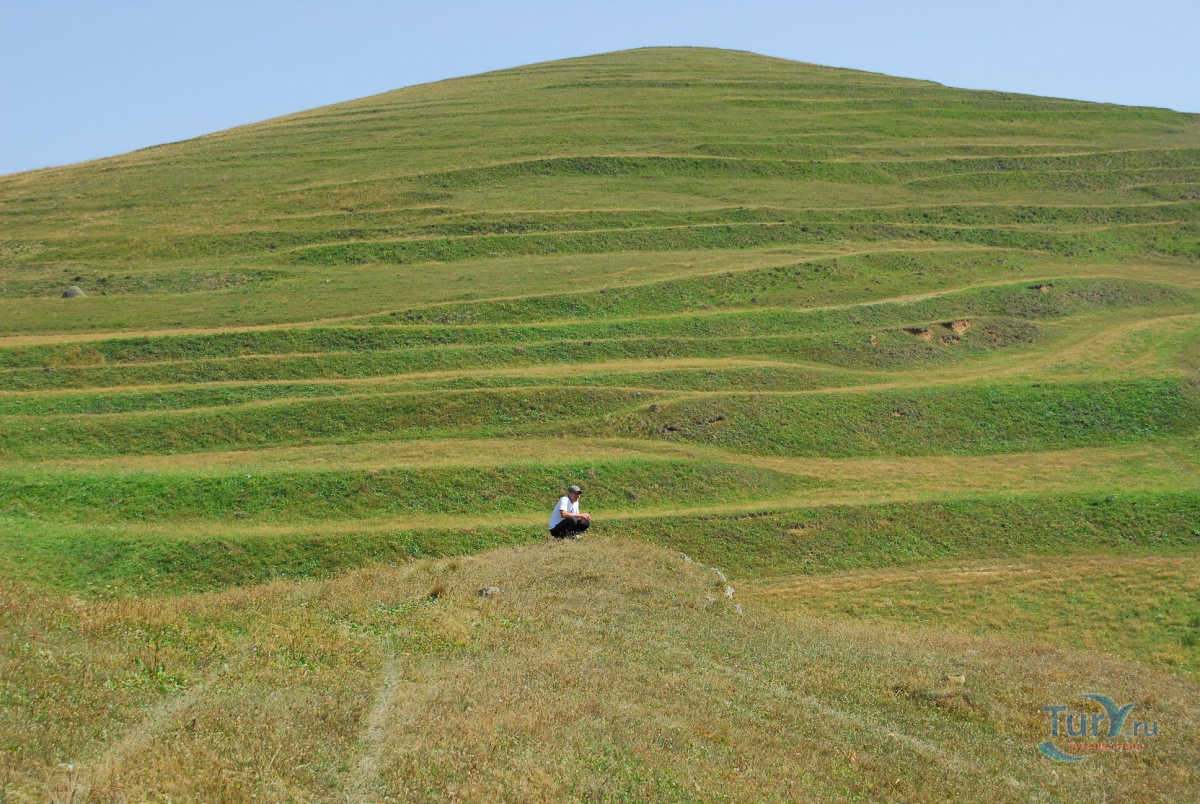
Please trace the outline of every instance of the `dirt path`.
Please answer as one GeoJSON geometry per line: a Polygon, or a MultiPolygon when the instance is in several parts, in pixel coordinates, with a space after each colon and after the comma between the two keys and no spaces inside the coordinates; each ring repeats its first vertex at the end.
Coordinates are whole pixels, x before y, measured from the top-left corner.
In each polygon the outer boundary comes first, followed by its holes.
{"type": "Polygon", "coordinates": [[[886,376],[885,372],[854,369],[835,369],[823,364],[810,364],[751,358],[666,358],[651,360],[619,360],[610,362],[489,369],[474,369],[396,374],[354,378],[271,379],[255,380],[226,380],[210,382],[156,383],[133,385],[10,391],[0,391],[0,397],[31,397],[61,395],[174,391],[231,387],[235,388],[280,385],[333,385],[362,386],[482,377],[508,377],[571,376],[598,373],[652,373],[695,369],[706,370],[749,368],[799,368],[814,371],[886,376]]]}
{"type": "Polygon", "coordinates": [[[438,693],[433,684],[405,679],[405,672],[410,662],[407,657],[391,657],[382,667],[379,688],[371,708],[365,720],[365,727],[360,741],[361,753],[357,764],[353,769],[345,787],[347,802],[377,802],[383,799],[379,778],[383,767],[385,751],[390,743],[403,740],[409,727],[425,708],[424,703],[438,693]]]}
{"type": "Polygon", "coordinates": [[[386,734],[396,701],[399,696],[403,680],[404,663],[401,659],[394,657],[387,660],[382,668],[378,691],[365,721],[365,729],[361,739],[362,752],[358,765],[354,768],[346,786],[347,800],[352,802],[369,801],[380,797],[376,789],[386,734]]]}

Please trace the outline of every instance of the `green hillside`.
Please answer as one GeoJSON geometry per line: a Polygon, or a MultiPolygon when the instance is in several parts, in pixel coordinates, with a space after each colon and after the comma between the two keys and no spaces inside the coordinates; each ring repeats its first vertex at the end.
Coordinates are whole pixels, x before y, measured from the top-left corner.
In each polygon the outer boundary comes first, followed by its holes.
{"type": "Polygon", "coordinates": [[[418,86],[94,162],[0,178],[0,801],[841,800],[1067,800],[1083,784],[1101,800],[1184,801],[1200,783],[1200,115],[973,90],[726,51],[674,48],[617,52],[418,86]],[[1142,751],[1059,764],[1037,753],[1049,725],[1042,707],[1102,692],[1162,726],[1142,751]],[[580,543],[548,543],[544,523],[563,486],[575,482],[597,523],[580,543]]]}

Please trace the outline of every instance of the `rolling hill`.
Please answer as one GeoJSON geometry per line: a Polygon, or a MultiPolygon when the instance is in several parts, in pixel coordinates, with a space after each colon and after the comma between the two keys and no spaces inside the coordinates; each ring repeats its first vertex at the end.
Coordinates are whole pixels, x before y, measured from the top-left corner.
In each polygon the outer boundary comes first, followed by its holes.
{"type": "Polygon", "coordinates": [[[662,47],[560,61],[414,87],[89,163],[0,178],[0,801],[848,800],[1065,800],[1084,787],[1099,800],[1187,800],[1200,775],[1200,115],[940,86],[729,51],[662,47]],[[1103,693],[1162,728],[1139,749],[1055,763],[1036,749],[1049,735],[1048,704],[1091,712],[1080,694],[1103,693]],[[544,523],[554,499],[574,481],[598,521],[582,542],[548,543],[544,523]]]}

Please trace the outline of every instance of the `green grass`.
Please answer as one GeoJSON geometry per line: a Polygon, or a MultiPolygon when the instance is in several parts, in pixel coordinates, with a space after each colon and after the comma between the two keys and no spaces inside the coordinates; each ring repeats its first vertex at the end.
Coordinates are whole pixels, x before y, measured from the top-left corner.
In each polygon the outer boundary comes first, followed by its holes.
{"type": "MultiPolygon", "coordinates": [[[[1114,495],[998,495],[994,498],[773,510],[769,507],[740,514],[634,516],[597,522],[595,533],[638,539],[683,552],[736,578],[773,577],[919,565],[931,561],[1058,555],[1162,555],[1194,552],[1200,544],[1200,497],[1193,493],[1123,493],[1114,495]]],[[[332,534],[310,524],[282,538],[231,522],[183,539],[115,524],[60,524],[10,513],[5,515],[5,572],[59,590],[114,594],[143,593],[170,594],[264,581],[277,577],[319,577],[372,562],[461,555],[505,545],[535,543],[546,539],[543,524],[492,524],[473,518],[457,527],[371,528],[350,526],[332,534]]],[[[143,502],[144,507],[171,505],[171,498],[143,502]]],[[[719,468],[710,471],[736,478],[735,472],[719,468]]],[[[684,466],[678,474],[705,471],[684,466]]],[[[551,484],[563,477],[561,470],[548,479],[551,484]]],[[[303,503],[291,506],[302,515],[303,503]]]]}
{"type": "Polygon", "coordinates": [[[74,273],[69,267],[56,271],[49,267],[28,266],[27,270],[37,278],[25,278],[17,273],[16,278],[0,280],[0,298],[15,298],[52,297],[60,295],[66,282],[82,289],[89,296],[100,296],[136,294],[178,294],[241,288],[252,284],[272,281],[286,276],[285,272],[266,270],[228,272],[182,271],[148,272],[120,275],[111,273],[98,274],[81,265],[74,273]]]}
{"type": "Polygon", "coordinates": [[[1194,385],[1173,380],[1156,381],[1017,385],[962,385],[927,389],[795,395],[708,395],[674,401],[668,391],[657,403],[655,392],[585,388],[544,388],[384,394],[284,401],[169,413],[64,417],[57,419],[12,416],[0,438],[0,455],[21,459],[148,454],[169,454],[345,440],[510,436],[554,434],[618,435],[709,444],[736,451],[772,455],[819,456],[990,454],[1136,441],[1159,436],[1194,434],[1200,406],[1194,385]]]}
{"type": "MultiPolygon", "coordinates": [[[[100,364],[190,360],[210,358],[357,351],[371,352],[445,345],[519,344],[571,339],[610,340],[624,338],[740,337],[755,334],[821,333],[926,324],[932,319],[984,316],[1047,320],[1102,311],[1141,308],[1184,311],[1194,309],[1194,297],[1168,286],[1142,282],[1068,279],[1049,284],[1047,293],[1025,284],[961,291],[913,301],[858,305],[836,310],[797,310],[777,309],[666,316],[668,305],[643,311],[643,315],[659,313],[657,318],[626,318],[605,322],[480,326],[377,326],[290,328],[215,335],[167,336],[77,344],[18,347],[0,351],[0,368],[71,367],[100,364]]],[[[578,301],[617,304],[623,299],[605,300],[603,292],[578,301]]],[[[714,288],[730,285],[728,276],[707,281],[714,288]]],[[[638,301],[647,307],[646,289],[640,290],[638,301]]],[[[743,298],[747,306],[762,302],[743,298]]],[[[468,314],[465,318],[475,324],[477,318],[468,314]]]]}
{"type": "Polygon", "coordinates": [[[887,331],[878,333],[853,332],[820,336],[767,335],[758,337],[641,337],[600,340],[527,341],[524,345],[472,347],[456,346],[356,353],[332,352],[314,356],[291,356],[233,359],[213,359],[105,367],[23,369],[0,374],[0,388],[19,390],[120,387],[166,383],[191,383],[269,380],[341,379],[383,377],[392,375],[622,361],[741,358],[824,363],[832,367],[900,368],[951,363],[1007,347],[1024,346],[1040,340],[1041,331],[1033,324],[1002,319],[982,320],[972,333],[960,337],[949,332],[952,322],[921,323],[913,329],[941,333],[927,342],[910,333],[887,331]]]}
{"type": "Polygon", "coordinates": [[[831,385],[852,385],[870,382],[875,376],[869,373],[782,366],[727,368],[718,360],[709,368],[686,368],[624,373],[610,370],[591,373],[574,372],[548,376],[543,372],[523,376],[521,366],[512,366],[508,372],[374,380],[366,388],[362,382],[270,383],[245,382],[214,385],[189,385],[174,384],[162,390],[124,390],[120,392],[86,390],[55,393],[28,393],[0,396],[0,415],[40,416],[142,412],[239,405],[259,401],[419,391],[560,386],[640,388],[654,390],[685,390],[705,391],[742,390],[789,391],[810,390],[831,385]]]}
{"type": "MultiPolygon", "coordinates": [[[[378,321],[398,320],[408,323],[502,323],[560,318],[615,318],[756,305],[799,308],[843,303],[851,304],[939,290],[955,290],[956,286],[1008,277],[1021,271],[1042,277],[1059,273],[1038,260],[1010,252],[906,252],[902,251],[827,260],[691,279],[645,284],[635,290],[607,289],[585,294],[552,294],[524,299],[448,305],[398,312],[378,321]]],[[[990,314],[1023,312],[1027,317],[1052,317],[1081,311],[1078,297],[1036,298],[1024,286],[1012,288],[1005,296],[999,287],[987,294],[969,292],[946,300],[930,300],[934,316],[966,311],[990,314]]],[[[1155,299],[1155,289],[1145,285],[1118,289],[1117,283],[1099,283],[1098,290],[1109,293],[1109,307],[1140,303],[1168,302],[1170,291],[1155,299]]],[[[811,314],[814,325],[843,321],[856,322],[856,316],[868,315],[877,306],[889,311],[893,306],[872,304],[872,308],[811,314]]]]}
{"type": "Polygon", "coordinates": [[[1136,556],[1124,551],[1112,554],[939,562],[925,567],[836,573],[822,579],[806,576],[802,582],[763,583],[760,599],[813,616],[840,616],[855,620],[910,623],[922,628],[934,627],[962,632],[1015,635],[1083,650],[1101,650],[1136,656],[1142,661],[1195,679],[1200,670],[1200,650],[1196,650],[1200,627],[1200,601],[1187,582],[1196,576],[1196,555],[1136,556]]]}
{"type": "Polygon", "coordinates": [[[0,453],[14,458],[44,458],[71,455],[167,454],[220,449],[243,449],[276,444],[296,444],[338,440],[360,440],[372,435],[385,438],[439,437],[471,433],[481,435],[547,427],[569,429],[572,422],[643,404],[653,395],[636,396],[628,391],[585,389],[531,389],[507,392],[486,390],[451,394],[400,394],[321,399],[192,412],[130,416],[80,417],[51,421],[30,418],[10,419],[0,440],[0,453]]]}
{"type": "Polygon", "coordinates": [[[734,397],[714,396],[655,406],[659,409],[639,411],[613,424],[620,431],[645,437],[710,444],[732,450],[774,455],[817,456],[988,454],[1056,449],[1087,444],[1118,443],[1164,435],[1193,433],[1200,418],[1200,398],[1194,385],[1168,381],[1109,383],[951,386],[870,393],[809,394],[798,396],[755,395],[734,397]]]}
{"type": "MultiPolygon", "coordinates": [[[[814,223],[724,224],[560,234],[493,235],[460,238],[400,240],[305,247],[292,260],[303,265],[412,264],[530,256],[593,254],[612,252],[661,252],[759,248],[783,245],[820,249],[851,241],[868,245],[895,240],[1033,250],[1066,257],[1096,260],[1133,256],[1156,255],[1194,257],[1200,244],[1200,229],[1188,222],[1176,222],[1156,228],[1111,227],[1087,233],[1038,232],[1023,229],[927,225],[814,223]]],[[[1190,171],[1189,180],[1200,181],[1200,170],[1190,171]]],[[[1127,181],[1139,181],[1142,176],[1129,176],[1127,181]]]]}
{"type": "Polygon", "coordinates": [[[559,454],[546,454],[544,463],[483,468],[397,469],[374,471],[241,472],[219,475],[156,473],[0,474],[0,491],[6,514],[46,521],[107,523],[192,519],[278,522],[305,522],[404,515],[446,514],[483,527],[495,515],[548,511],[552,503],[542,503],[544,491],[578,483],[586,490],[589,505],[611,511],[635,511],[648,507],[703,505],[783,495],[816,484],[814,480],[751,467],[691,461],[632,461],[589,463],[565,463],[571,452],[565,449],[559,454]]]}
{"type": "MultiPolygon", "coordinates": [[[[927,206],[917,209],[793,209],[770,207],[731,207],[683,212],[650,209],[630,210],[523,213],[458,212],[444,207],[405,210],[403,214],[367,212],[353,216],[355,228],[333,225],[346,222],[347,215],[330,215],[326,227],[301,234],[278,228],[238,233],[193,235],[161,244],[113,243],[108,252],[121,256],[136,247],[148,257],[170,259],[247,254],[286,250],[328,242],[538,234],[558,232],[606,232],[722,225],[839,223],[856,224],[900,222],[984,227],[993,226],[1117,225],[1185,222],[1195,215],[1195,203],[1185,202],[1095,207],[969,205],[957,206],[927,206]]],[[[95,290],[111,292],[148,292],[165,283],[166,276],[151,274],[159,281],[123,284],[118,277],[81,275],[81,281],[92,282],[95,290]]],[[[87,251],[74,252],[61,249],[45,256],[68,260],[108,256],[95,247],[87,251]]],[[[446,248],[447,240],[431,247],[446,248]]],[[[962,169],[976,168],[968,161],[962,169]]]]}
{"type": "Polygon", "coordinates": [[[834,572],[857,569],[911,566],[933,561],[1049,555],[1103,554],[1109,555],[1193,552],[1200,544],[1200,498],[1193,494],[1121,494],[1105,495],[996,495],[992,498],[869,506],[834,506],[795,511],[765,511],[732,517],[697,517],[677,522],[632,522],[628,533],[677,550],[736,575],[753,577],[834,572]]]}

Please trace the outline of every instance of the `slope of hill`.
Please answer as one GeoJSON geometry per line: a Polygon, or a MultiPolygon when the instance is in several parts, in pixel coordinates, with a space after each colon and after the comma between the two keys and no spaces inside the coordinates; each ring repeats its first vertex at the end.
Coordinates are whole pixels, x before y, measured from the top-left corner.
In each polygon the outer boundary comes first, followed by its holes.
{"type": "Polygon", "coordinates": [[[1174,800],[1196,786],[1200,601],[1195,581],[1200,529],[1200,115],[976,91],[731,52],[683,48],[618,52],[420,86],[95,162],[0,178],[0,733],[16,735],[0,755],[0,798],[228,800],[539,799],[791,800],[798,795],[938,801],[962,789],[993,801],[1065,796],[1083,780],[1102,796],[1174,800]],[[1047,726],[1042,708],[1087,691],[1138,702],[1164,726],[1143,752],[1059,765],[1036,753],[1047,726]],[[579,482],[598,521],[585,544],[541,545],[547,510],[565,483],[579,482]],[[743,615],[709,574],[678,551],[727,573],[743,615]],[[545,710],[501,712],[493,701],[547,701],[545,710]],[[499,583],[501,599],[478,602],[473,589],[499,583]],[[181,764],[196,784],[166,781],[181,764]]]}

